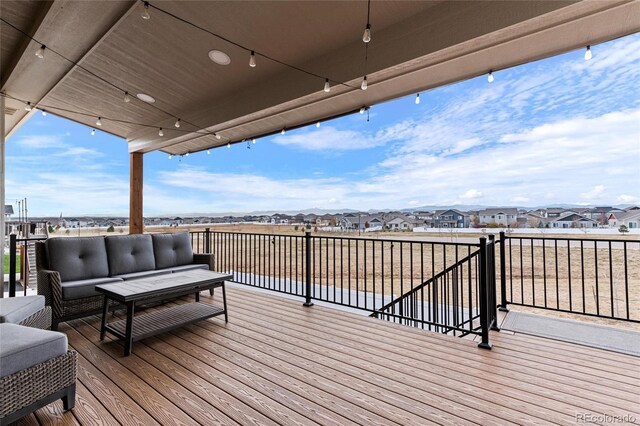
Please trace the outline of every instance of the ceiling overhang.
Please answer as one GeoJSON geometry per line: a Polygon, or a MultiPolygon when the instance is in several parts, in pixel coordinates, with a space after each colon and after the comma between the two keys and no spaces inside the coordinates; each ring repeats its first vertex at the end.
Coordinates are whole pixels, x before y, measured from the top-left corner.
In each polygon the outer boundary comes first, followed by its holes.
{"type": "MultiPolygon", "coordinates": [[[[151,7],[151,20],[141,19],[142,3],[131,1],[97,2],[58,0],[51,2],[4,0],[2,4],[2,16],[28,34],[77,63],[73,64],[48,51],[43,61],[33,55],[39,45],[2,22],[2,90],[11,97],[45,105],[53,113],[93,127],[97,116],[105,117],[101,129],[127,139],[130,152],[163,151],[174,154],[193,152],[265,135],[353,112],[363,107],[484,74],[616,38],[640,31],[640,2],[636,0],[584,1],[489,1],[371,2],[372,39],[365,68],[362,34],[366,20],[366,3],[346,1],[326,2],[199,2],[165,1],[158,4],[168,12],[258,52],[256,68],[250,68],[248,52],[151,7]],[[232,58],[230,66],[214,65],[206,54],[212,49],[222,50],[232,58]],[[260,52],[318,75],[313,76],[262,57],[260,52]],[[136,93],[148,93],[157,100],[153,107],[134,98],[136,93]],[[333,83],[329,93],[323,92],[324,77],[344,84],[333,83]],[[359,90],[363,74],[367,73],[369,85],[367,91],[359,90]],[[132,102],[124,103],[121,88],[132,93],[132,102]],[[181,129],[173,127],[177,118],[181,118],[181,129]]],[[[16,129],[25,118],[24,104],[9,98],[6,106],[16,111],[7,116],[7,132],[16,129]]]]}

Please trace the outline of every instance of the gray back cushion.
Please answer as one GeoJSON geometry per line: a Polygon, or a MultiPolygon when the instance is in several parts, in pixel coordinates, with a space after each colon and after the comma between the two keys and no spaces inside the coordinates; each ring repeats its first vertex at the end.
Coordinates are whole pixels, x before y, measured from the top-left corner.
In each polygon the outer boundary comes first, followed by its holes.
{"type": "Polygon", "coordinates": [[[72,237],[68,238],[49,238],[46,243],[49,260],[49,268],[60,273],[62,281],[71,281],[94,278],[107,277],[109,274],[109,269],[104,237],[72,237]]]}
{"type": "Polygon", "coordinates": [[[158,269],[166,268],[193,263],[193,253],[189,233],[183,233],[159,234],[152,234],[153,245],[156,265],[158,269]]]}
{"type": "Polygon", "coordinates": [[[154,270],[156,265],[154,258],[152,236],[140,234],[138,235],[107,236],[105,240],[108,257],[109,271],[111,276],[126,274],[143,271],[154,270]]]}

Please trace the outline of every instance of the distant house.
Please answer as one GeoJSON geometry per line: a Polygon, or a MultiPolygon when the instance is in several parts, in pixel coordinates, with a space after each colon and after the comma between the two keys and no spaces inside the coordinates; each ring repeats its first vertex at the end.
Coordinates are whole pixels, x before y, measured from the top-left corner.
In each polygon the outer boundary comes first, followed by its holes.
{"type": "Polygon", "coordinates": [[[570,213],[568,214],[550,221],[550,228],[597,228],[598,224],[596,220],[585,217],[576,213],[570,213]]]}
{"type": "Polygon", "coordinates": [[[5,220],[9,220],[10,218],[14,213],[14,211],[12,205],[5,205],[4,213],[5,217],[5,220]]]}
{"type": "Polygon", "coordinates": [[[632,210],[624,212],[615,212],[610,214],[608,218],[608,222],[609,226],[614,228],[618,228],[622,225],[624,225],[629,229],[640,229],[640,209],[638,210],[632,210]]]}
{"type": "Polygon", "coordinates": [[[544,217],[548,219],[554,219],[565,215],[571,213],[577,213],[577,212],[563,208],[548,208],[544,210],[544,217]]]}
{"type": "Polygon", "coordinates": [[[494,223],[503,226],[508,226],[512,225],[517,224],[518,212],[517,208],[499,208],[497,209],[486,209],[478,211],[478,219],[481,224],[487,224],[494,223]]]}
{"type": "Polygon", "coordinates": [[[525,216],[527,227],[534,228],[540,228],[545,227],[547,221],[544,216],[540,215],[538,211],[527,212],[525,216]]]}
{"type": "Polygon", "coordinates": [[[600,207],[595,207],[590,210],[585,216],[590,218],[598,222],[599,224],[606,225],[608,222],[609,215],[612,213],[620,213],[625,211],[620,209],[608,206],[600,207]]]}
{"type": "Polygon", "coordinates": [[[413,229],[413,220],[405,216],[397,216],[392,219],[387,221],[386,225],[388,229],[393,230],[408,230],[413,229]]]}
{"type": "Polygon", "coordinates": [[[469,214],[460,211],[455,209],[449,209],[447,210],[440,210],[435,212],[433,218],[433,226],[437,228],[465,228],[469,227],[470,222],[470,218],[469,214]]]}

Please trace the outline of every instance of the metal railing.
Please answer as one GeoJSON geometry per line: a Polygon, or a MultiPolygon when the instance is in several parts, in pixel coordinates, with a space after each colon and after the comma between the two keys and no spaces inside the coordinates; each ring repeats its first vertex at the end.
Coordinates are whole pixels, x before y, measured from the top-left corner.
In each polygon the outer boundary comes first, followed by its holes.
{"type": "Polygon", "coordinates": [[[308,307],[315,300],[366,311],[372,315],[392,321],[459,336],[474,334],[482,336],[483,346],[489,347],[488,330],[495,318],[495,278],[489,257],[493,252],[493,241],[484,239],[475,244],[313,235],[309,232],[297,235],[288,235],[224,232],[206,231],[190,232],[194,251],[215,253],[215,266],[218,271],[232,274],[236,282],[256,287],[302,297],[308,307]]]}
{"type": "Polygon", "coordinates": [[[24,246],[25,248],[23,257],[21,257],[21,262],[23,266],[21,272],[21,278],[23,287],[26,295],[26,283],[29,265],[29,260],[27,254],[28,246],[36,241],[46,240],[46,237],[30,237],[20,238],[15,234],[11,234],[9,237],[9,269],[8,292],[9,297],[16,297],[17,277],[17,254],[19,250],[19,246],[24,246]]]}
{"type": "Polygon", "coordinates": [[[625,321],[640,322],[640,310],[637,303],[640,292],[640,240],[607,239],[527,237],[509,236],[501,231],[499,240],[500,254],[500,309],[505,310],[511,304],[625,321]]]}

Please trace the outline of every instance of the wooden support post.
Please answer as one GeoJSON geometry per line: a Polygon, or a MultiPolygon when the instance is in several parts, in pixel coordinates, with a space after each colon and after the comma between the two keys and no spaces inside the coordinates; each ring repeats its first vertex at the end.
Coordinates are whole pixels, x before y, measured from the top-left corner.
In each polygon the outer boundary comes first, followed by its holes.
{"type": "Polygon", "coordinates": [[[144,232],[143,217],[143,153],[135,152],[130,154],[130,201],[129,234],[140,234],[144,232]]]}

